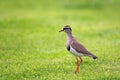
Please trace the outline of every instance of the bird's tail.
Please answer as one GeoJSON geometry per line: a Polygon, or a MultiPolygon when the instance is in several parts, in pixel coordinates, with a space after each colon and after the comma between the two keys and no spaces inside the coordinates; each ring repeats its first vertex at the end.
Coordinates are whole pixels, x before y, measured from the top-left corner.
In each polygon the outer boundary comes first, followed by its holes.
{"type": "Polygon", "coordinates": [[[94,55],[92,57],[93,59],[97,59],[98,57],[94,55]]]}
{"type": "Polygon", "coordinates": [[[93,54],[92,53],[88,51],[88,53],[87,53],[89,57],[93,57],[91,58],[96,59],[99,58],[93,54]]]}
{"type": "Polygon", "coordinates": [[[97,59],[98,57],[91,53],[89,53],[89,56],[93,58],[93,59],[97,59]]]}

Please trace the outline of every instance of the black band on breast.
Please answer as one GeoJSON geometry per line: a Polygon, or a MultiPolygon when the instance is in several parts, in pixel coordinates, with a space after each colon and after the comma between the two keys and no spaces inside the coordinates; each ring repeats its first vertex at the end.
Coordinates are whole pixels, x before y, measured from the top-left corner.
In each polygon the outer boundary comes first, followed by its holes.
{"type": "Polygon", "coordinates": [[[70,51],[70,46],[69,47],[68,45],[67,50],[70,51]]]}

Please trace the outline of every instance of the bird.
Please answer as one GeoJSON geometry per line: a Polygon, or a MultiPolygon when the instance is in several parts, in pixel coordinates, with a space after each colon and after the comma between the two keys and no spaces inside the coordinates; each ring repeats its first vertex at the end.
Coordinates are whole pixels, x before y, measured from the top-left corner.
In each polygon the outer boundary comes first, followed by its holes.
{"type": "Polygon", "coordinates": [[[66,25],[63,29],[58,32],[65,32],[67,35],[67,39],[66,46],[67,50],[75,56],[77,61],[76,64],[77,65],[75,70],[75,74],[78,73],[79,73],[79,69],[82,62],[83,61],[81,57],[84,56],[88,56],[94,59],[95,59],[99,58],[97,56],[93,54],[89,51],[79,42],[77,40],[72,34],[72,30],[70,26],[68,25],[66,25]]]}

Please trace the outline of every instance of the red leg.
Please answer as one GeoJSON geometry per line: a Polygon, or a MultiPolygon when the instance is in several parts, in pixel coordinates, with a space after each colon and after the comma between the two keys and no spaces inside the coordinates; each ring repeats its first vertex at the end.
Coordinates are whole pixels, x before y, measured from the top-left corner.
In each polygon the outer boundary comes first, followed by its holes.
{"type": "Polygon", "coordinates": [[[80,61],[80,65],[82,63],[82,59],[79,55],[80,61]]]}
{"type": "Polygon", "coordinates": [[[79,62],[77,55],[76,57],[77,62],[77,66],[75,72],[76,73],[80,72],[79,71],[80,64],[82,63],[82,58],[80,57],[79,56],[80,60],[79,62]]]}
{"type": "Polygon", "coordinates": [[[76,60],[77,60],[76,64],[80,63],[79,62],[79,60],[77,56],[76,55],[76,60]]]}

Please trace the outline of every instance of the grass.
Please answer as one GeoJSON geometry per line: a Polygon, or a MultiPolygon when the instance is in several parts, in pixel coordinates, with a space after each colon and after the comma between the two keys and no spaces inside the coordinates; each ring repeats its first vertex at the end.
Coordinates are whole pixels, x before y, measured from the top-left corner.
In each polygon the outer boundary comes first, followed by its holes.
{"type": "Polygon", "coordinates": [[[69,5],[67,1],[60,1],[48,0],[49,4],[44,1],[34,0],[29,1],[23,0],[19,1],[13,0],[9,1],[5,0],[0,2],[0,80],[89,80],[87,79],[96,80],[120,80],[120,55],[119,57],[120,52],[119,48],[120,42],[120,21],[119,0],[109,1],[103,1],[94,2],[98,0],[93,0],[90,3],[89,0],[81,1],[81,3],[77,0],[73,2],[70,0],[69,5]],[[98,56],[98,60],[93,60],[88,57],[83,57],[83,62],[81,66],[80,73],[76,75],[74,74],[75,64],[75,57],[68,52],[65,47],[66,37],[66,33],[59,33],[58,31],[62,29],[67,23],[72,26],[74,36],[83,44],[93,53],[98,56]]]}

